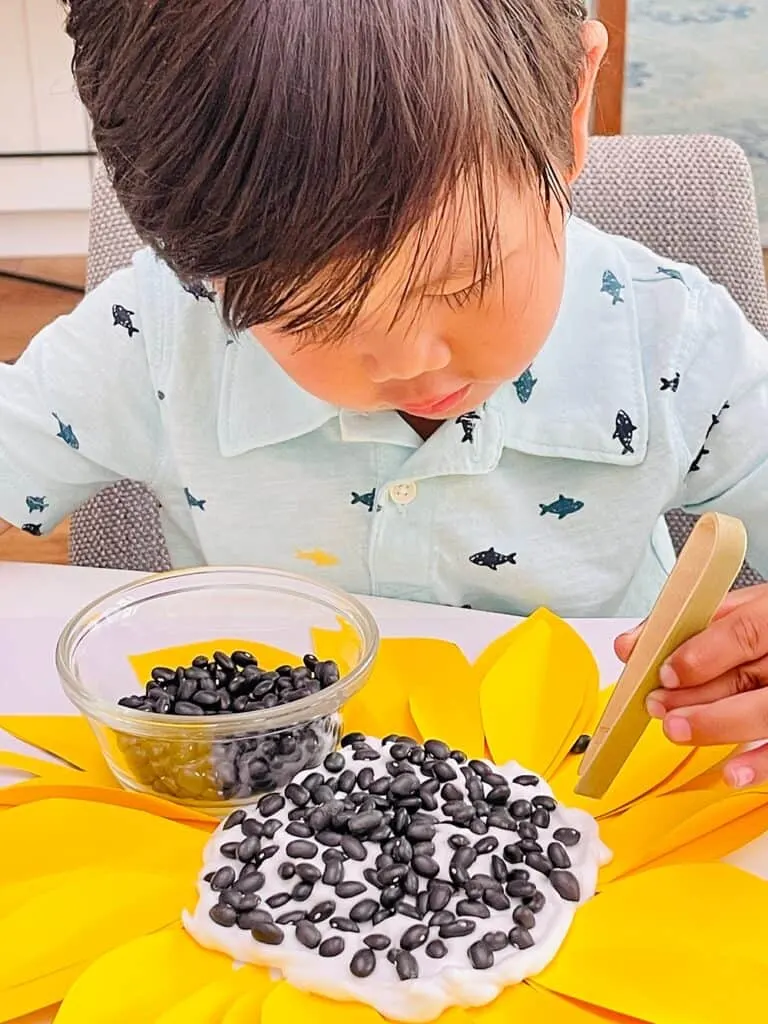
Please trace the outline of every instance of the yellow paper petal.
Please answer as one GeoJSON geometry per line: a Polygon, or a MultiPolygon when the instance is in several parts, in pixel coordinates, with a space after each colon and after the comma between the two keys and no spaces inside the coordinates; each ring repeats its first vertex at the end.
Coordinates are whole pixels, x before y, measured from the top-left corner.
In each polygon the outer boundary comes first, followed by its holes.
{"type": "Polygon", "coordinates": [[[43,893],[38,893],[0,919],[0,988],[24,983],[82,960],[89,960],[122,942],[141,934],[163,927],[180,917],[182,910],[194,902],[194,878],[186,871],[159,872],[120,870],[92,865],[88,887],[70,885],[68,874],[62,875],[60,884],[43,893]]]}
{"type": "Polygon", "coordinates": [[[0,716],[0,727],[22,741],[56,756],[93,775],[91,782],[100,785],[117,785],[104,761],[96,738],[86,719],[79,715],[26,715],[22,716],[0,716]]]}
{"type": "Polygon", "coordinates": [[[264,1001],[271,990],[275,985],[267,973],[264,982],[264,986],[256,985],[253,990],[239,997],[222,1018],[221,1024],[257,1024],[261,1019],[261,1013],[264,1001]]]}
{"type": "Polygon", "coordinates": [[[207,836],[204,832],[139,811],[79,800],[44,800],[9,809],[0,814],[0,878],[12,878],[17,881],[41,875],[58,873],[90,864],[116,868],[144,864],[150,855],[154,864],[168,864],[179,874],[188,873],[191,879],[198,870],[207,836]],[[56,841],[36,842],[31,837],[54,836],[56,841]],[[20,837],[30,837],[28,841],[20,841],[20,837]]]}
{"type": "Polygon", "coordinates": [[[24,984],[15,985],[6,989],[0,990],[0,1024],[11,1022],[15,1024],[24,1024],[19,1018],[29,1019],[28,1016],[59,1002],[70,988],[87,965],[82,962],[24,984]]]}
{"type": "Polygon", "coordinates": [[[6,787],[0,787],[0,807],[14,807],[42,800],[78,800],[95,802],[147,812],[153,815],[211,831],[218,823],[217,819],[200,811],[170,801],[158,796],[125,790],[83,785],[52,785],[41,779],[20,783],[6,787]]]}
{"type": "Polygon", "coordinates": [[[483,1024],[515,1024],[526,1021],[544,1024],[589,1024],[606,1019],[620,1020],[626,1023],[628,1019],[612,1016],[607,1018],[602,1016],[599,1010],[581,1005],[526,982],[505,989],[493,1003],[474,1011],[483,1024]]]}
{"type": "Polygon", "coordinates": [[[256,988],[265,992],[273,985],[266,970],[245,966],[236,969],[233,964],[228,974],[188,995],[157,1017],[155,1024],[221,1024],[227,1011],[232,1008],[238,998],[256,988]]]}
{"type": "Polygon", "coordinates": [[[298,990],[283,981],[273,989],[264,1002],[262,1009],[261,1024],[292,1024],[305,1021],[315,1024],[381,1024],[385,1019],[372,1008],[358,1003],[336,1002],[320,996],[298,990]]]}
{"type": "Polygon", "coordinates": [[[78,979],[67,994],[56,1018],[56,1024],[150,1024],[156,1017],[206,984],[228,977],[233,973],[232,961],[227,957],[202,948],[177,924],[154,933],[142,936],[107,953],[93,963],[78,979]]]}
{"type": "MultiPolygon", "coordinates": [[[[541,775],[547,774],[567,752],[573,742],[576,724],[581,722],[584,704],[594,704],[597,698],[598,676],[596,665],[587,647],[574,631],[554,615],[542,608],[514,630],[504,646],[500,657],[487,668],[481,681],[481,706],[486,738],[494,760],[500,765],[512,759],[541,775]]],[[[478,664],[488,664],[482,656],[478,664]]]]}
{"type": "Polygon", "coordinates": [[[356,731],[379,737],[392,733],[418,737],[419,733],[410,711],[409,701],[412,676],[411,667],[413,660],[419,661],[423,656],[420,652],[421,645],[435,642],[408,638],[386,638],[382,640],[369,682],[344,706],[343,713],[345,732],[356,731]]]}
{"type": "Polygon", "coordinates": [[[0,751],[0,768],[24,772],[41,779],[50,784],[76,785],[78,777],[86,777],[84,773],[75,768],[8,751],[0,751]]]}
{"type": "Polygon", "coordinates": [[[477,677],[462,651],[454,644],[438,640],[421,640],[411,648],[410,682],[410,711],[423,739],[440,738],[453,748],[462,750],[472,757],[482,757],[484,753],[484,736],[477,677]]]}
{"type": "Polygon", "coordinates": [[[262,667],[270,670],[287,663],[296,663],[297,655],[277,647],[245,639],[220,638],[211,640],[179,645],[131,655],[128,660],[140,684],[144,685],[150,677],[152,669],[158,666],[166,666],[172,668],[182,665],[189,665],[197,655],[204,655],[210,659],[215,651],[230,653],[235,650],[244,650],[252,653],[262,667]]]}
{"type": "Polygon", "coordinates": [[[339,629],[330,630],[317,627],[311,630],[314,654],[321,660],[332,660],[336,662],[342,675],[348,673],[352,667],[360,661],[362,654],[360,637],[352,625],[346,619],[338,618],[339,629]]]}
{"type": "Polygon", "coordinates": [[[708,788],[705,781],[711,771],[725,761],[740,748],[732,744],[695,748],[676,770],[653,791],[653,795],[657,796],[676,791],[691,784],[696,784],[697,780],[703,783],[702,788],[708,788]]]}
{"type": "Polygon", "coordinates": [[[731,1021],[747,1021],[763,1015],[768,997],[768,944],[764,940],[764,923],[768,916],[768,883],[722,863],[668,868],[644,872],[615,883],[579,909],[569,933],[557,957],[536,979],[538,983],[565,995],[658,1024],[724,1024],[731,1021]]]}
{"type": "Polygon", "coordinates": [[[613,853],[613,860],[600,871],[601,888],[608,882],[646,864],[655,857],[654,852],[674,828],[712,802],[719,799],[718,795],[705,792],[676,793],[657,798],[649,798],[634,805],[623,812],[604,819],[600,825],[600,837],[613,853]]]}

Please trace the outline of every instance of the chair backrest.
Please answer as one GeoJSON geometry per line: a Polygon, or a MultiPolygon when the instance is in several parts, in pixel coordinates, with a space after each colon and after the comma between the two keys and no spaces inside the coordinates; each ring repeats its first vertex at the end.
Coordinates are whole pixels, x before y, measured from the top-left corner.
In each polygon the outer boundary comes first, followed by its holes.
{"type": "MultiPolygon", "coordinates": [[[[742,150],[732,142],[715,136],[619,136],[593,138],[588,166],[575,191],[574,205],[576,213],[607,231],[632,236],[667,257],[694,263],[728,288],[757,328],[768,335],[768,299],[762,262],[758,222],[750,167],[742,150]]],[[[105,491],[74,514],[71,533],[71,559],[75,564],[154,571],[170,567],[159,521],[157,502],[142,485],[125,481],[105,491]]],[[[140,244],[110,186],[105,173],[100,168],[94,181],[89,252],[88,288],[92,288],[119,267],[126,265],[140,244]]]]}

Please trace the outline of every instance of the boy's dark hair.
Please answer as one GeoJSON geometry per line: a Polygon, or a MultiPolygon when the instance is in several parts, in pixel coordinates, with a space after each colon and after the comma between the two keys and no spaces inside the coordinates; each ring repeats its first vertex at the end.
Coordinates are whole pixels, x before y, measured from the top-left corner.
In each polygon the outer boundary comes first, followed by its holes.
{"type": "Polygon", "coordinates": [[[121,201],[137,231],[183,279],[224,279],[224,318],[236,329],[276,320],[290,332],[334,320],[347,326],[358,312],[375,277],[407,237],[419,236],[409,282],[417,284],[428,269],[437,231],[451,214],[439,215],[443,200],[464,193],[472,199],[476,274],[487,274],[497,238],[493,180],[499,173],[540,190],[545,203],[564,199],[555,168],[566,169],[571,159],[571,117],[584,60],[580,27],[586,15],[582,0],[68,0],[67,30],[75,42],[73,69],[80,94],[93,122],[94,138],[121,201]]]}

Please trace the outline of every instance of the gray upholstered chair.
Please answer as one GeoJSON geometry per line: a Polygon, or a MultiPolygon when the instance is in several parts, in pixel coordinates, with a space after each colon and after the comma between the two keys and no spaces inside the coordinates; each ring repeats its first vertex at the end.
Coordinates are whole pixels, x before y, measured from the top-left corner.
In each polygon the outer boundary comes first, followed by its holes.
{"type": "MultiPolygon", "coordinates": [[[[728,288],[754,325],[768,335],[768,305],[752,179],[745,155],[733,142],[711,136],[618,136],[593,138],[588,167],[575,192],[575,212],[607,231],[631,236],[669,257],[694,263],[728,288]]],[[[101,493],[74,514],[71,535],[71,558],[74,564],[153,571],[170,568],[155,500],[142,485],[125,480],[101,493]]],[[[128,263],[139,242],[126,219],[102,171],[96,176],[92,208],[88,288],[93,287],[112,272],[128,263]]],[[[678,550],[690,527],[690,518],[676,511],[669,516],[671,532],[678,550]]],[[[740,578],[741,585],[760,579],[749,569],[740,578]]]]}

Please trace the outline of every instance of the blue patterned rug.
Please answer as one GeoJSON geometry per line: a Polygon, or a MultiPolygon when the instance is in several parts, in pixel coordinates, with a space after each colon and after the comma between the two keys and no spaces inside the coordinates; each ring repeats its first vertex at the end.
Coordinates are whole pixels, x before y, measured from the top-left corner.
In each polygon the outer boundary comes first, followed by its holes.
{"type": "Polygon", "coordinates": [[[628,31],[627,84],[623,130],[628,133],[713,133],[732,138],[742,146],[751,161],[756,185],[764,246],[768,244],[768,0],[739,3],[720,0],[629,0],[630,22],[628,31]]]}

